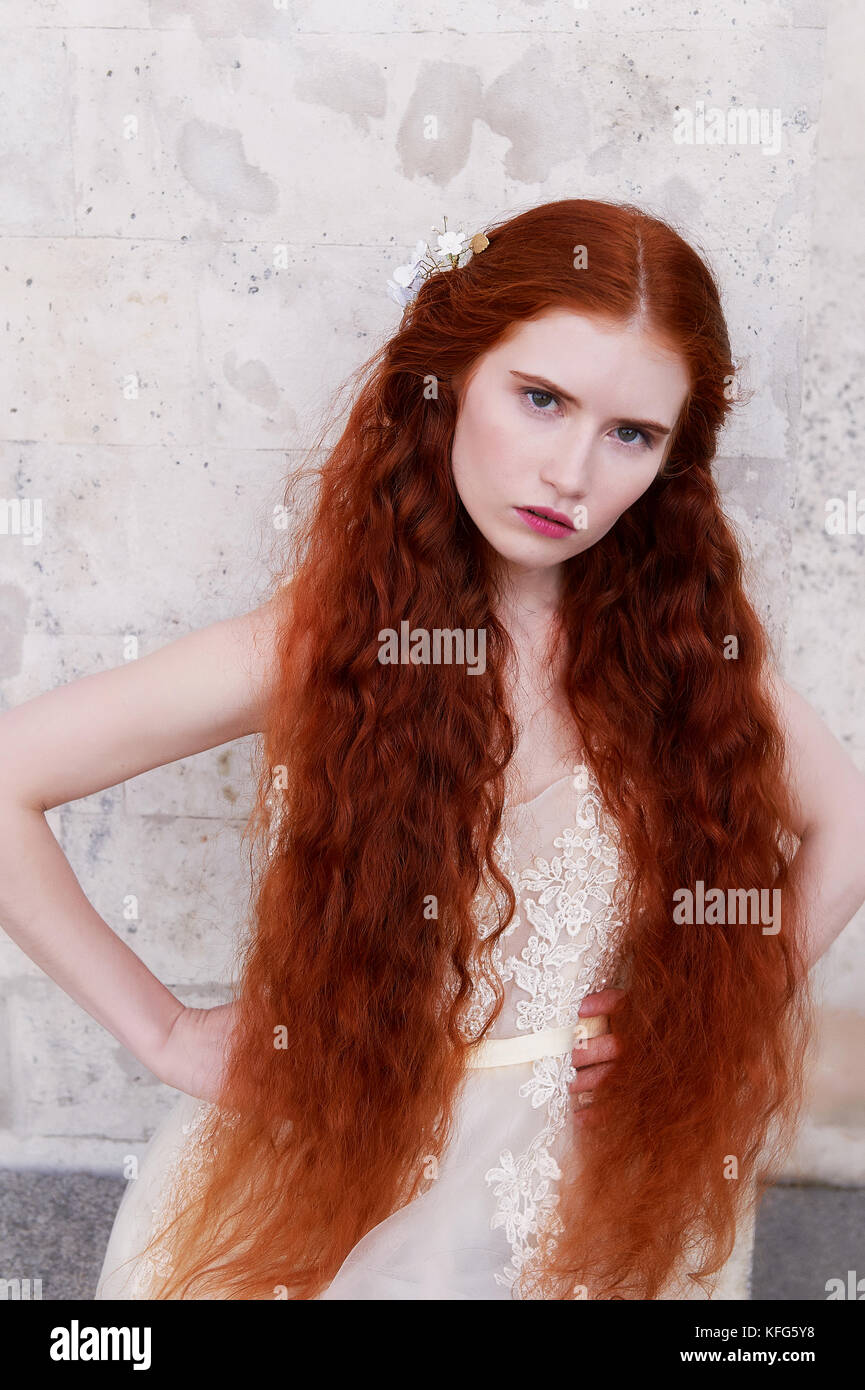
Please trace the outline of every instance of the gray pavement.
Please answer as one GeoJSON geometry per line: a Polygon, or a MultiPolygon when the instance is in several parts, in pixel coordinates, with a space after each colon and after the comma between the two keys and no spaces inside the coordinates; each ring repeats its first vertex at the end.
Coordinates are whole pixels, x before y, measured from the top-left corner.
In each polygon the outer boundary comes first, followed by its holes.
{"type": "MultiPolygon", "coordinates": [[[[769,1188],[758,1211],[752,1281],[752,1300],[827,1300],[827,1280],[838,1278],[848,1281],[848,1271],[857,1271],[856,1278],[865,1280],[865,1188],[841,1188],[812,1185],[784,1185],[769,1188]]],[[[859,1297],[865,1296],[864,1282],[859,1297]]]]}
{"type": "MultiPolygon", "coordinates": [[[[115,1213],[126,1185],[122,1181],[85,1172],[64,1173],[0,1170],[0,1278],[40,1279],[43,1300],[92,1300],[115,1213]]],[[[835,1277],[847,1281],[850,1269],[865,1280],[865,1188],[780,1185],[769,1190],[758,1213],[752,1291],[753,1300],[826,1300],[826,1281],[835,1277]]]]}

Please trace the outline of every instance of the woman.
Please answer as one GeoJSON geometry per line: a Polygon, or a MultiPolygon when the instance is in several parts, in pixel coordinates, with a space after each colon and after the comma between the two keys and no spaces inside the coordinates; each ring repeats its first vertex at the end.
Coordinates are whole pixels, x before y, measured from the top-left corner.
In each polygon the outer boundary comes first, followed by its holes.
{"type": "Polygon", "coordinates": [[[164,1080],[188,1093],[159,1129],[119,1210],[96,1296],[176,1298],[644,1298],[744,1296],[755,1199],[793,1137],[813,1020],[807,972],[865,899],[858,845],[865,822],[865,781],[815,714],[773,671],[765,634],[743,590],[740,552],[720,507],[711,467],[735,372],[716,286],[702,259],[668,226],[631,207],[567,199],[504,220],[443,266],[408,267],[404,321],[369,365],[343,432],[322,468],[319,491],[271,602],[253,615],[194,634],[126,669],[90,677],[3,716],[14,766],[17,848],[57,886],[6,906],[16,940],[164,1080]],[[262,731],[254,926],[241,957],[236,1003],[213,1010],[184,1009],[79,902],[74,945],[45,923],[66,918],[71,871],[33,824],[35,813],[162,763],[253,731],[262,731]]]}

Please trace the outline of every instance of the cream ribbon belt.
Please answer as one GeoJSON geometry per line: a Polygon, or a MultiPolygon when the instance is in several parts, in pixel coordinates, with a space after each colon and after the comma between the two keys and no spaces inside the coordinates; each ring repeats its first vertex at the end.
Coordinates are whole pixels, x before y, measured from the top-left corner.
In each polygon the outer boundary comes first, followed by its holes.
{"type": "Polygon", "coordinates": [[[578,1046],[579,1042],[608,1031],[608,1018],[605,1014],[581,1018],[577,1024],[543,1030],[513,1037],[484,1039],[469,1050],[467,1065],[472,1068],[485,1068],[512,1065],[566,1053],[578,1046]]]}

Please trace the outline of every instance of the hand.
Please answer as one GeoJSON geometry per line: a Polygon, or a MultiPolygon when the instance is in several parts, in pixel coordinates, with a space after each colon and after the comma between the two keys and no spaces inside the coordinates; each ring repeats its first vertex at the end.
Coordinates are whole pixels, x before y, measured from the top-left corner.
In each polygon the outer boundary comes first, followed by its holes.
{"type": "Polygon", "coordinates": [[[184,1007],[177,1016],[157,1059],[151,1068],[161,1081],[191,1096],[212,1102],[217,1100],[234,1027],[237,1020],[237,1003],[231,1003],[208,1008],[184,1007]]]}
{"type": "MultiPolygon", "coordinates": [[[[611,1030],[608,1016],[606,1032],[585,1040],[572,1051],[573,1064],[577,1069],[577,1076],[568,1088],[574,1099],[573,1121],[578,1128],[584,1125],[597,1123],[592,1111],[592,1092],[614,1064],[620,1053],[621,1044],[611,1030]]],[[[579,1009],[579,1016],[584,1017],[613,1014],[625,996],[625,990],[608,988],[598,992],[586,995],[579,1009]]]]}

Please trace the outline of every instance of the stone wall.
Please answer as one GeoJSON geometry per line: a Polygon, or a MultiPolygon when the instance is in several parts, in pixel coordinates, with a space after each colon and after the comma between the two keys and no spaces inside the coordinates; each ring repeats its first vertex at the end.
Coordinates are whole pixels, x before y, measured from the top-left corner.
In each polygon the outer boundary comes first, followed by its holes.
{"type": "MultiPolygon", "coordinates": [[[[546,3],[227,0],[6,0],[0,30],[0,290],[4,344],[0,382],[0,602],[0,703],[9,708],[63,682],[134,659],[195,628],[253,607],[266,588],[275,504],[335,389],[399,323],[384,281],[443,216],[470,233],[503,214],[567,195],[629,200],[670,219],[705,253],[721,279],[734,347],[754,396],[726,433],[717,466],[728,510],[754,554],[754,587],[787,673],[864,768],[862,537],[826,535],[825,501],[862,483],[862,267],[857,200],[862,174],[861,17],[854,2],[739,0],[698,9],[674,2],[546,3]],[[764,113],[760,138],[711,144],[699,137],[712,110],[764,113]]],[[[94,906],[187,1003],[219,1003],[248,895],[239,838],[249,801],[249,740],[171,765],[49,813],[49,820],[94,906]]],[[[0,1164],[118,1169],[131,1144],[140,1144],[175,1098],[0,933],[0,1164]]],[[[865,1173],[861,914],[819,966],[826,1002],[818,1085],[789,1175],[857,1183],[865,1173]]]]}

